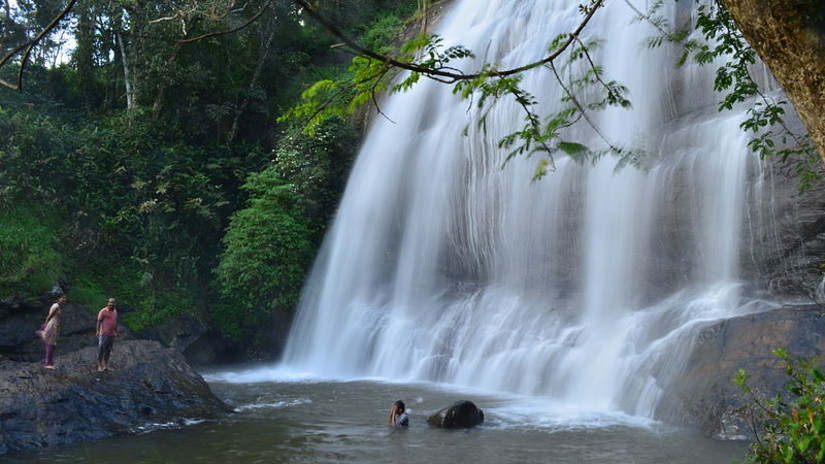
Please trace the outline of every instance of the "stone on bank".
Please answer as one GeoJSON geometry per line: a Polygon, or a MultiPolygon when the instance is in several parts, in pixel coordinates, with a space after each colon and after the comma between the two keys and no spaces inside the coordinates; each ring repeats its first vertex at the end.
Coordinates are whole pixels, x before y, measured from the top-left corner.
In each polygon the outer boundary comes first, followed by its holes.
{"type": "Polygon", "coordinates": [[[202,377],[189,366],[181,354],[154,341],[131,340],[116,342],[109,372],[96,372],[96,347],[89,347],[58,356],[56,360],[57,370],[47,370],[39,363],[0,361],[0,453],[63,444],[67,444],[135,433],[140,428],[153,424],[181,423],[185,421],[215,418],[231,411],[230,407],[214,395],[202,377]]]}

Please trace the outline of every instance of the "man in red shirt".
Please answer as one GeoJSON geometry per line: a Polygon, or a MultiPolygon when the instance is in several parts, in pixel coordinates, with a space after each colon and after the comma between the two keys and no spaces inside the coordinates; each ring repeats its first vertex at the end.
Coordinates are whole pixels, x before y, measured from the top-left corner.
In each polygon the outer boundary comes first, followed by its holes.
{"type": "Polygon", "coordinates": [[[97,328],[96,332],[99,338],[97,371],[108,371],[108,365],[114,341],[117,334],[117,319],[116,300],[110,297],[106,306],[99,311],[97,319],[97,328]]]}

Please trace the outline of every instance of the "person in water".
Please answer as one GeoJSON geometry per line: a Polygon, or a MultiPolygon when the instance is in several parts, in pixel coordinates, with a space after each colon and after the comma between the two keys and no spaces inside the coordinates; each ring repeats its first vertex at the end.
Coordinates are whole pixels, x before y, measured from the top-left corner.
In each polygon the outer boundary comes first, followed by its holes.
{"type": "Polygon", "coordinates": [[[395,427],[407,427],[409,424],[409,419],[407,414],[405,410],[405,405],[403,401],[399,400],[392,404],[389,414],[389,422],[390,426],[395,427]]]}

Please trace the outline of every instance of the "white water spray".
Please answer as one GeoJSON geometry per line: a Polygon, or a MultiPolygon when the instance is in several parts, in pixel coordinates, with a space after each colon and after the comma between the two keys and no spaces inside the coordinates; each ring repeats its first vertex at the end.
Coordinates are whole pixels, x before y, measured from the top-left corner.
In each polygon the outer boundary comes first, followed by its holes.
{"type": "MultiPolygon", "coordinates": [[[[651,417],[663,386],[677,374],[701,323],[739,314],[743,305],[737,268],[748,168],[759,169],[738,126],[740,116],[717,113],[708,85],[710,69],[675,68],[667,48],[647,49],[641,43],[657,31],[633,20],[634,13],[625,2],[610,2],[588,29],[607,39],[597,56],[610,77],[629,87],[633,111],[615,109],[590,114],[597,128],[615,145],[640,144],[657,157],[649,170],[616,169],[616,158],[606,157],[591,166],[557,156],[556,170],[537,183],[530,183],[536,159],[517,158],[501,169],[505,153],[496,147],[498,139],[520,127],[524,115],[517,106],[502,101],[488,117],[486,130],[475,130],[468,105],[442,84],[424,81],[408,92],[391,96],[382,109],[394,122],[378,117],[371,128],[352,173],[336,219],[313,272],[288,343],[283,364],[322,375],[345,378],[375,376],[401,380],[426,380],[550,398],[567,407],[651,417]]],[[[463,65],[470,72],[486,61],[505,68],[541,59],[550,39],[562,31],[573,31],[581,19],[575,2],[560,0],[458,0],[441,24],[440,34],[448,44],[463,44],[478,56],[463,65]]],[[[523,84],[550,111],[562,94],[551,72],[541,68],[526,75],[523,84]]],[[[604,140],[594,136],[589,143],[598,147],[604,140]]]]}

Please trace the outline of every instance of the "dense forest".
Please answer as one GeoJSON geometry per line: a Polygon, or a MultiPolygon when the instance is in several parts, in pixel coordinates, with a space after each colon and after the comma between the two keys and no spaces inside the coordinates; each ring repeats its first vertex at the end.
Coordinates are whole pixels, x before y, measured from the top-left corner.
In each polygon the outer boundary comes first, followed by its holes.
{"type": "MultiPolygon", "coordinates": [[[[473,53],[460,47],[441,48],[437,37],[422,35],[401,46],[427,24],[428,5],[440,3],[422,0],[254,0],[244,3],[228,0],[189,2],[0,0],[0,297],[35,299],[59,285],[72,301],[94,308],[109,296],[118,296],[130,329],[141,332],[189,318],[210,329],[242,356],[272,356],[282,341],[308,271],[334,212],[360,139],[365,105],[387,90],[404,90],[424,76],[449,84],[472,104],[491,106],[498,98],[512,98],[525,109],[525,127],[499,141],[509,156],[537,154],[536,179],[551,171],[554,153],[593,157],[586,145],[564,138],[564,129],[586,119],[587,112],[632,105],[622,84],[607,80],[603,68],[588,59],[597,42],[585,43],[578,36],[605,0],[581,3],[581,26],[550,41],[547,58],[507,71],[488,64],[475,75],[458,72],[450,62],[473,53]],[[520,88],[521,73],[534,68],[560,69],[583,63],[582,74],[558,78],[568,94],[558,112],[543,119],[534,110],[539,99],[520,88]],[[409,69],[408,77],[391,89],[388,78],[398,69],[409,69]],[[592,102],[576,99],[576,92],[593,97],[592,102]]],[[[679,42],[687,59],[718,67],[714,90],[720,91],[720,111],[748,101],[756,101],[742,129],[753,134],[751,147],[763,157],[778,156],[794,168],[804,189],[819,181],[816,145],[821,149],[818,99],[822,81],[804,77],[820,74],[821,7],[810,1],[768,9],[745,1],[731,0],[699,8],[694,25],[667,25],[656,14],[662,2],[654,2],[638,16],[663,32],[647,45],[679,42]],[[812,137],[792,131],[783,121],[788,103],[763,94],[750,76],[758,52],[787,91],[812,137]],[[783,44],[786,31],[800,34],[793,46],[812,51],[812,57],[783,49],[772,55],[772,44],[783,44]],[[754,31],[771,30],[754,39],[754,31]]],[[[639,153],[629,147],[610,146],[609,151],[633,163],[639,153]]]]}
{"type": "MultiPolygon", "coordinates": [[[[294,105],[312,82],[348,75],[351,56],[333,47],[335,41],[291,2],[255,0],[249,2],[109,1],[57,2],[45,0],[0,1],[0,57],[26,65],[0,67],[0,204],[0,296],[34,300],[59,284],[71,300],[95,310],[110,296],[118,297],[127,325],[136,333],[186,318],[196,319],[229,343],[237,356],[272,356],[281,341],[262,327],[276,327],[276,335],[283,336],[307,272],[335,208],[360,139],[358,117],[333,117],[307,135],[300,117],[281,123],[277,118],[294,105]],[[65,13],[60,23],[35,48],[19,48],[65,13]]],[[[415,0],[337,0],[323,2],[323,13],[348,34],[377,51],[395,42],[419,7],[415,0]]]]}

